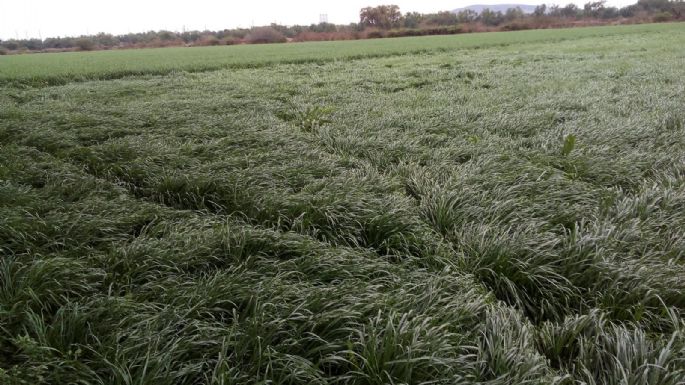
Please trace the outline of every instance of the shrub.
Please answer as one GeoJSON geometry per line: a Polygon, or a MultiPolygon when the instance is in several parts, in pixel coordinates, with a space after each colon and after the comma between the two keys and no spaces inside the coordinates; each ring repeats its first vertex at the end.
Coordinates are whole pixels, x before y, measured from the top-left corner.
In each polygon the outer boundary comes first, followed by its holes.
{"type": "Polygon", "coordinates": [[[295,36],[294,41],[302,42],[305,41],[325,41],[348,40],[353,40],[361,38],[357,32],[343,31],[339,31],[337,32],[301,32],[295,36]]]}
{"type": "Polygon", "coordinates": [[[254,28],[245,38],[246,42],[253,44],[281,43],[287,42],[287,39],[282,33],[271,27],[260,27],[258,28],[254,28]]]}
{"type": "Polygon", "coordinates": [[[403,29],[391,30],[384,34],[384,37],[400,37],[415,36],[438,35],[446,35],[463,33],[464,29],[460,26],[438,26],[434,27],[429,27],[417,29],[403,29]]]}
{"type": "Polygon", "coordinates": [[[220,40],[220,44],[223,45],[235,45],[240,43],[241,42],[240,39],[239,39],[232,37],[224,37],[224,38],[220,40]]]}
{"type": "Polygon", "coordinates": [[[369,39],[380,38],[384,38],[386,35],[384,31],[378,30],[370,30],[366,32],[366,38],[369,39]]]}
{"type": "Polygon", "coordinates": [[[148,42],[142,44],[142,47],[149,48],[171,47],[176,46],[180,46],[184,45],[184,41],[181,39],[175,39],[165,40],[158,38],[156,38],[148,42]]]}
{"type": "Polygon", "coordinates": [[[507,23],[500,27],[501,30],[506,31],[512,31],[523,30],[534,29],[535,27],[524,21],[512,21],[514,22],[507,23]]]}
{"type": "Polygon", "coordinates": [[[204,35],[200,37],[200,39],[194,44],[201,46],[213,46],[221,44],[220,40],[215,36],[211,35],[204,35]]]}
{"type": "Polygon", "coordinates": [[[2,47],[0,47],[0,55],[6,55],[8,54],[8,50],[6,48],[2,47]]]}
{"type": "Polygon", "coordinates": [[[91,51],[91,50],[95,49],[95,45],[93,41],[89,39],[85,38],[79,38],[74,43],[76,47],[77,48],[82,51],[91,51]]]}
{"type": "Polygon", "coordinates": [[[5,41],[2,43],[4,48],[11,51],[18,50],[19,48],[19,43],[15,41],[5,41]]]}
{"type": "Polygon", "coordinates": [[[661,12],[654,15],[653,20],[655,22],[667,22],[672,20],[673,19],[673,15],[671,13],[667,12],[661,12]]]}

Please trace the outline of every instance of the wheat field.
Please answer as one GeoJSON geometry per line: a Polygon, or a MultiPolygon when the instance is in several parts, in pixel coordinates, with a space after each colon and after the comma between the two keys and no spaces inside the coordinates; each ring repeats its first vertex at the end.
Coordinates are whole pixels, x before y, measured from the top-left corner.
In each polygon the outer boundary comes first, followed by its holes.
{"type": "Polygon", "coordinates": [[[194,385],[199,384],[549,384],[683,385],[685,379],[685,38],[685,23],[344,42],[31,55],[0,57],[0,384],[194,385]]]}

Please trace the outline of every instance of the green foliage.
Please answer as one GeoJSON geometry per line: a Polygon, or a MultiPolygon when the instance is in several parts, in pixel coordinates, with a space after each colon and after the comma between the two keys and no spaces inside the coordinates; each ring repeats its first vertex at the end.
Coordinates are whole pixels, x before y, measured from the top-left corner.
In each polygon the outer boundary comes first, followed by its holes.
{"type": "Polygon", "coordinates": [[[561,152],[563,156],[568,156],[574,150],[576,141],[576,136],[572,134],[570,134],[565,137],[563,147],[561,152]]]}
{"type": "Polygon", "coordinates": [[[309,133],[317,133],[321,128],[332,123],[330,116],[333,111],[331,107],[325,106],[304,106],[304,107],[288,104],[286,108],[276,112],[276,116],[284,121],[289,123],[300,129],[302,132],[309,133]]]}
{"type": "Polygon", "coordinates": [[[314,132],[323,126],[333,122],[328,117],[332,111],[330,107],[315,106],[313,107],[309,107],[297,113],[296,117],[297,125],[305,132],[314,132]]]}

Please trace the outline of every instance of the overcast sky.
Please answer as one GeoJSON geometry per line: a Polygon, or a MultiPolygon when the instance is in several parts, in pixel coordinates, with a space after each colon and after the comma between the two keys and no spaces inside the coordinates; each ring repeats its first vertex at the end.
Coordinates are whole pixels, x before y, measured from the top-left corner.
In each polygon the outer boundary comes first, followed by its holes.
{"type": "MultiPolygon", "coordinates": [[[[489,4],[508,3],[537,4],[546,1],[526,0],[517,1],[497,0],[349,0],[345,1],[327,0],[293,0],[289,1],[269,0],[244,0],[240,1],[218,0],[118,0],[111,1],[91,0],[0,0],[0,39],[35,37],[73,36],[103,32],[117,34],[165,29],[175,31],[208,29],[213,30],[269,24],[273,22],[290,25],[318,23],[321,14],[327,14],[330,23],[345,24],[358,21],[359,10],[364,6],[386,4],[398,4],[402,12],[415,11],[424,13],[452,9],[473,4],[489,4]]],[[[633,3],[637,0],[609,0],[607,4],[619,6],[633,3]]],[[[585,2],[576,0],[552,1],[547,0],[547,4],[575,2],[578,6],[585,2]]]]}

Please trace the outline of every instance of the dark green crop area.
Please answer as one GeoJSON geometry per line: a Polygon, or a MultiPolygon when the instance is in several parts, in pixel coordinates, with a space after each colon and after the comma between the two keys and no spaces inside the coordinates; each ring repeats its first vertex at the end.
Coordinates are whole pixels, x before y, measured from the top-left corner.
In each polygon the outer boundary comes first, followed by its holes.
{"type": "Polygon", "coordinates": [[[685,24],[657,25],[277,46],[150,50],[0,57],[0,303],[0,384],[198,385],[203,384],[550,384],[683,385],[685,374],[685,24]]]}

